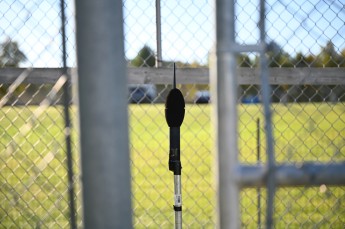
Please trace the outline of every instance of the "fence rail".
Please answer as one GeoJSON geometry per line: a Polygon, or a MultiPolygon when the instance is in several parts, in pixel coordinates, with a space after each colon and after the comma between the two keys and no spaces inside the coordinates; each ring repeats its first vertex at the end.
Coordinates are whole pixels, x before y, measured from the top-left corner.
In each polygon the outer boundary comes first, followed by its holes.
{"type": "MultiPolygon", "coordinates": [[[[345,68],[269,68],[269,84],[278,84],[299,85],[303,84],[318,85],[341,85],[345,84],[345,68]]],[[[172,84],[172,68],[128,68],[128,84],[172,84]]],[[[178,78],[178,84],[210,84],[209,72],[209,68],[181,68],[176,71],[178,78]]],[[[34,68],[28,75],[23,82],[25,83],[40,84],[46,84],[55,83],[59,78],[63,72],[63,68],[34,68]]],[[[260,85],[261,83],[259,75],[259,70],[255,68],[246,68],[242,67],[237,69],[237,81],[239,85],[255,84],[260,85]]],[[[21,73],[27,69],[25,68],[0,68],[0,83],[10,84],[14,82],[21,73]]],[[[69,68],[68,72],[73,75],[77,70],[74,68],[69,68]]],[[[115,73],[113,77],[117,77],[115,73]]]]}
{"type": "MultiPolygon", "coordinates": [[[[307,162],[305,163],[301,163],[285,165],[278,165],[273,169],[275,170],[274,175],[275,184],[280,187],[314,186],[326,185],[335,186],[345,185],[345,162],[341,163],[325,164],[307,162]]],[[[251,166],[241,165],[239,169],[239,175],[237,179],[239,184],[242,188],[255,187],[266,187],[267,168],[263,166],[251,166]]]]}

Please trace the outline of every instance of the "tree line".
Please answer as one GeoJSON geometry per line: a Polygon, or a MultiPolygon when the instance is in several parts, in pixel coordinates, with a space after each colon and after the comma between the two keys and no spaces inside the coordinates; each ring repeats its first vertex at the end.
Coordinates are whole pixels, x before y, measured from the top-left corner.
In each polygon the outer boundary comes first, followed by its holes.
{"type": "MultiPolygon", "coordinates": [[[[332,42],[328,41],[324,47],[321,47],[319,54],[303,54],[302,52],[298,52],[293,56],[283,50],[283,48],[273,41],[272,41],[267,44],[267,50],[266,54],[268,59],[269,67],[345,67],[345,47],[341,52],[337,52],[332,42]]],[[[144,45],[139,51],[135,58],[129,61],[129,65],[135,67],[154,67],[156,62],[155,53],[148,45],[144,45]]],[[[239,54],[237,58],[238,66],[241,67],[258,67],[260,59],[258,56],[252,57],[246,54],[239,54]]],[[[186,67],[208,67],[205,65],[201,64],[196,61],[190,62],[192,63],[186,62],[177,61],[177,66],[186,67]]],[[[169,66],[173,63],[170,61],[162,61],[163,68],[165,66],[169,66]]]]}
{"type": "MultiPolygon", "coordinates": [[[[276,42],[272,41],[267,46],[267,50],[266,54],[269,62],[269,67],[345,67],[345,47],[341,52],[337,52],[332,42],[328,41],[326,45],[322,47],[320,53],[316,54],[304,54],[300,52],[297,53],[293,56],[286,52],[276,42]]],[[[20,50],[17,42],[8,38],[6,41],[0,44],[0,67],[19,67],[19,65],[27,60],[26,55],[20,50]]],[[[130,66],[139,67],[154,67],[156,62],[155,51],[145,44],[139,51],[136,57],[128,62],[130,66]]],[[[239,54],[237,58],[239,68],[240,67],[256,67],[259,63],[259,59],[258,55],[253,58],[246,54],[239,54]]],[[[177,61],[177,66],[190,67],[207,67],[195,61],[190,63],[186,62],[177,61]]],[[[163,61],[162,66],[169,66],[173,61],[163,61]]]]}
{"type": "MultiPolygon", "coordinates": [[[[268,59],[269,67],[278,67],[282,68],[289,67],[293,67],[297,68],[308,67],[316,68],[321,67],[345,67],[345,49],[338,53],[335,49],[334,44],[330,41],[323,47],[321,47],[320,51],[317,55],[311,54],[304,54],[299,52],[292,56],[283,50],[276,42],[273,41],[267,44],[267,50],[266,54],[268,59]]],[[[272,101],[275,102],[330,102],[345,101],[345,85],[272,85],[272,101]]],[[[155,66],[155,52],[149,46],[145,45],[142,49],[140,49],[136,57],[129,61],[129,65],[135,67],[151,67],[155,66]]],[[[257,99],[260,95],[260,89],[258,85],[241,85],[239,88],[238,100],[249,98],[257,99]]],[[[246,54],[239,54],[237,58],[238,66],[241,67],[257,67],[260,60],[258,56],[252,57],[246,54]]],[[[185,94],[191,95],[198,90],[204,90],[209,88],[209,85],[182,85],[181,91],[185,94]]],[[[177,67],[207,67],[194,61],[195,62],[189,63],[177,62],[177,67]]],[[[163,66],[172,66],[172,61],[162,61],[163,66]]],[[[163,85],[157,85],[158,89],[161,86],[163,85]]],[[[188,98],[191,100],[194,98],[188,98]]]]}

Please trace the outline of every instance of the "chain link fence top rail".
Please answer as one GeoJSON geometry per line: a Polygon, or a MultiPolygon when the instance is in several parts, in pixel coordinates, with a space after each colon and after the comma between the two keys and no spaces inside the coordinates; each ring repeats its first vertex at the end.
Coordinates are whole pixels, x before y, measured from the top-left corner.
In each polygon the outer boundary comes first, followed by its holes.
{"type": "MultiPolygon", "coordinates": [[[[173,179],[168,167],[169,130],[164,118],[164,101],[172,85],[172,63],[177,62],[177,85],[184,95],[187,103],[185,119],[181,129],[181,157],[182,165],[183,225],[187,228],[215,228],[215,193],[213,168],[214,156],[211,120],[212,101],[208,77],[209,58],[214,42],[214,5],[212,1],[160,1],[161,50],[161,69],[154,69],[157,57],[157,22],[155,1],[127,1],[123,2],[125,54],[129,69],[128,99],[132,187],[133,224],[135,228],[172,228],[174,220],[173,209],[173,179]]],[[[59,1],[0,1],[2,14],[0,36],[0,142],[0,225],[4,228],[24,228],[28,227],[61,228],[70,227],[65,135],[62,87],[66,80],[62,70],[61,10],[59,1]]],[[[293,163],[318,162],[326,163],[343,162],[345,157],[345,84],[341,77],[344,73],[345,61],[345,10],[342,1],[283,1],[266,1],[267,14],[266,19],[268,46],[267,54],[271,73],[273,122],[276,158],[277,163],[293,163]]],[[[343,187],[321,185],[317,187],[278,188],[275,197],[275,227],[342,228],[345,224],[345,191],[343,187]]],[[[263,109],[261,103],[261,89],[255,72],[259,59],[256,53],[249,52],[238,54],[239,83],[238,90],[238,137],[240,162],[246,164],[266,163],[263,109]]],[[[241,189],[241,226],[245,228],[264,228],[266,192],[256,188],[241,189]]],[[[259,41],[258,20],[258,4],[250,1],[237,1],[236,6],[236,41],[241,44],[253,44],[259,41]]],[[[78,141],[76,107],[73,103],[69,108],[73,118],[72,136],[78,225],[82,228],[78,141]]],[[[66,16],[67,66],[76,67],[75,45],[74,6],[69,2],[66,6],[66,16]]]]}

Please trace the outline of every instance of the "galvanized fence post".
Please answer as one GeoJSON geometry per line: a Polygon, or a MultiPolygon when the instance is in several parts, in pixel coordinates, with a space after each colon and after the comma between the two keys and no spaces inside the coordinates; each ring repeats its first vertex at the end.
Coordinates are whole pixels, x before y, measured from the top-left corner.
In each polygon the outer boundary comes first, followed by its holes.
{"type": "Polygon", "coordinates": [[[129,158],[129,148],[127,106],[126,67],[124,56],[122,1],[103,0],[99,1],[87,0],[76,2],[77,37],[78,77],[80,116],[80,129],[83,197],[84,222],[85,228],[132,228],[132,221],[129,158]]]}
{"type": "Polygon", "coordinates": [[[211,74],[213,95],[215,107],[215,112],[214,123],[216,130],[215,136],[217,156],[216,157],[216,188],[218,224],[218,228],[239,228],[240,224],[239,205],[239,189],[236,183],[236,169],[238,164],[237,127],[237,91],[236,68],[236,59],[235,52],[232,48],[235,41],[235,33],[234,22],[235,16],[234,1],[230,0],[216,1],[216,57],[211,74]]]}

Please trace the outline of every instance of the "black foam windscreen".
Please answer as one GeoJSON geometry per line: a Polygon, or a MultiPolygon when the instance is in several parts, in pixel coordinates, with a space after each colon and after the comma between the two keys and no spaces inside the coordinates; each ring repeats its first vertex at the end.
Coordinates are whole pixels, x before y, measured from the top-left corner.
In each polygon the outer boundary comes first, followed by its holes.
{"type": "Polygon", "coordinates": [[[184,98],[181,92],[181,91],[176,88],[173,88],[169,93],[166,100],[165,107],[165,116],[167,123],[169,127],[180,127],[183,121],[185,113],[185,103],[184,98]]]}

